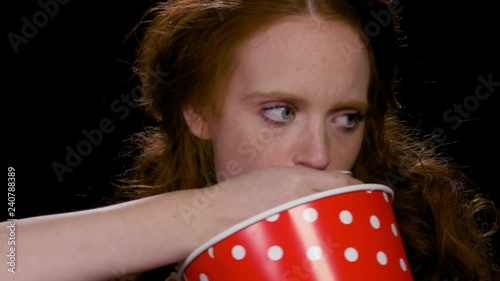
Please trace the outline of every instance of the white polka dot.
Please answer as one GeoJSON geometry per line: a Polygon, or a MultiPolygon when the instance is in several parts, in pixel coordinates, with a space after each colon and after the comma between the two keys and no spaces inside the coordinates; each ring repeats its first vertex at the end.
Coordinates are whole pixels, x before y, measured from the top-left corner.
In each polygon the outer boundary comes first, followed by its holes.
{"type": "Polygon", "coordinates": [[[385,201],[388,202],[389,202],[389,198],[387,194],[388,193],[383,192],[383,196],[385,201]]]}
{"type": "Polygon", "coordinates": [[[353,219],[353,218],[352,214],[348,211],[346,210],[344,210],[340,212],[339,217],[342,223],[344,224],[348,224],[352,223],[353,219]]]}
{"type": "Polygon", "coordinates": [[[208,255],[212,258],[214,258],[214,251],[213,247],[210,247],[208,250],[208,255]]]}
{"type": "Polygon", "coordinates": [[[377,216],[373,215],[370,218],[370,222],[371,226],[375,229],[379,229],[380,227],[380,222],[377,216]]]}
{"type": "Polygon", "coordinates": [[[358,252],[355,248],[351,247],[348,247],[344,252],[344,256],[347,261],[351,262],[355,262],[358,258],[358,252]]]}
{"type": "Polygon", "coordinates": [[[380,250],[377,254],[377,261],[382,265],[386,265],[387,263],[387,257],[385,253],[381,251],[380,250]]]}
{"type": "Polygon", "coordinates": [[[402,257],[401,259],[400,257],[400,261],[399,259],[401,269],[406,272],[407,271],[407,267],[405,262],[402,257]]]}
{"type": "Polygon", "coordinates": [[[209,281],[209,279],[207,275],[203,273],[201,273],[199,277],[199,280],[202,281],[209,281]]]}
{"type": "Polygon", "coordinates": [[[273,246],[268,249],[267,254],[269,258],[270,259],[274,261],[280,260],[283,256],[283,251],[281,247],[277,246],[273,246]]]}
{"type": "Polygon", "coordinates": [[[372,190],[367,190],[366,192],[370,194],[374,191],[372,190]]]}
{"type": "Polygon", "coordinates": [[[396,224],[391,224],[391,228],[393,235],[397,237],[398,235],[397,229],[395,225],[396,224]]]}
{"type": "Polygon", "coordinates": [[[323,251],[322,251],[321,247],[317,246],[312,246],[307,249],[307,253],[306,254],[308,259],[312,261],[317,261],[321,259],[323,255],[323,251]]]}
{"type": "Polygon", "coordinates": [[[270,222],[274,222],[274,221],[278,220],[279,216],[279,214],[276,214],[271,216],[265,219],[270,222]]]}
{"type": "Polygon", "coordinates": [[[303,211],[303,218],[308,222],[313,222],[317,220],[318,216],[318,212],[313,208],[308,208],[303,211]]]}
{"type": "Polygon", "coordinates": [[[233,247],[231,252],[234,259],[239,260],[243,259],[245,257],[246,253],[246,251],[244,247],[240,245],[237,245],[233,247]]]}

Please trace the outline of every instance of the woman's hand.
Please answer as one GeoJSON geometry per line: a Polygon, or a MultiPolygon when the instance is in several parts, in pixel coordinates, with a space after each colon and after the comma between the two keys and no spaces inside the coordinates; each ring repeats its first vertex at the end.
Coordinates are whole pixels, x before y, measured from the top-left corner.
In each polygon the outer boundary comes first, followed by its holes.
{"type": "Polygon", "coordinates": [[[185,224],[193,230],[193,247],[198,246],[218,233],[231,226],[261,212],[295,199],[326,190],[350,185],[361,184],[362,182],[345,173],[328,171],[321,171],[300,166],[286,167],[280,166],[278,167],[270,167],[254,170],[203,189],[191,190],[192,196],[191,202],[184,202],[179,206],[180,214],[185,224]]]}

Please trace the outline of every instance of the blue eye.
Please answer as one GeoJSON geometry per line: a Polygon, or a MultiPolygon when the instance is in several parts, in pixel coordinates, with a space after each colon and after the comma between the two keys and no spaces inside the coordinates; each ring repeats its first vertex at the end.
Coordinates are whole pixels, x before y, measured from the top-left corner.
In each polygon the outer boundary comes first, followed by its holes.
{"type": "Polygon", "coordinates": [[[263,113],[265,120],[271,122],[274,124],[283,125],[290,121],[295,117],[295,113],[294,112],[289,106],[285,105],[279,105],[270,107],[263,109],[263,113]]]}
{"type": "Polygon", "coordinates": [[[364,116],[358,113],[348,113],[350,114],[346,114],[340,115],[334,118],[334,122],[335,124],[343,127],[348,130],[352,130],[356,128],[359,123],[363,120],[364,116]]]}

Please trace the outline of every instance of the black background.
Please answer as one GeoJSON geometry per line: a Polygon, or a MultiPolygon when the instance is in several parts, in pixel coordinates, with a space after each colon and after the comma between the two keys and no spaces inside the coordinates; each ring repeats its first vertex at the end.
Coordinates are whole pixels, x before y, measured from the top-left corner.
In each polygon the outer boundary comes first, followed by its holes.
{"type": "MultiPolygon", "coordinates": [[[[2,9],[4,54],[3,67],[3,100],[6,124],[3,135],[7,165],[16,168],[16,218],[92,208],[104,204],[103,199],[112,194],[114,177],[122,172],[127,162],[116,158],[125,138],[149,122],[138,108],[133,109],[125,116],[115,113],[110,105],[122,95],[130,95],[137,83],[131,71],[137,39],[133,37],[127,40],[126,37],[153,1],[108,1],[102,2],[74,0],[59,6],[59,11],[46,22],[26,44],[20,44],[17,54],[8,39],[9,31],[21,35],[24,16],[33,23],[33,15],[42,10],[37,1],[9,1],[9,7],[2,9]],[[109,118],[116,128],[110,133],[104,134],[102,139],[71,173],[65,173],[60,183],[50,165],[55,161],[65,164],[66,146],[74,148],[85,138],[81,131],[96,129],[103,118],[109,118]]],[[[409,44],[402,102],[408,121],[430,134],[438,127],[447,138],[439,148],[443,154],[452,157],[484,192],[498,203],[500,199],[498,192],[498,102],[499,86],[487,99],[480,101],[478,109],[468,112],[470,116],[462,120],[460,127],[455,129],[443,119],[443,113],[455,104],[462,104],[474,95],[480,76],[500,82],[498,49],[500,51],[498,23],[494,22],[495,10],[491,1],[475,1],[467,7],[453,2],[449,4],[415,0],[402,2],[403,25],[409,44]]]]}

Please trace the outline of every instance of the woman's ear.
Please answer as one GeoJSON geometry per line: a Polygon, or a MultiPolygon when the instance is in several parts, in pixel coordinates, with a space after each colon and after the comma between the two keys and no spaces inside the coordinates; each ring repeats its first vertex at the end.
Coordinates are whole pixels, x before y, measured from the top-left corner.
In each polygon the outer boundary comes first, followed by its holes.
{"type": "Polygon", "coordinates": [[[209,124],[206,117],[202,115],[199,111],[196,111],[193,107],[189,106],[183,109],[183,115],[186,122],[191,132],[200,139],[207,140],[211,139],[211,135],[210,131],[209,124]]]}

